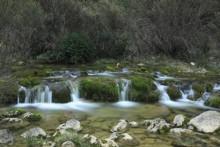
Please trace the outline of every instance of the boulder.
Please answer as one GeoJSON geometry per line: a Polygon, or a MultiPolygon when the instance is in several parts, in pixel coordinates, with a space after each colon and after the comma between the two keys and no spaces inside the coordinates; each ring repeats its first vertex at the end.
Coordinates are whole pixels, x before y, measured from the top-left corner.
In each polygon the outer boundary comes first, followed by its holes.
{"type": "Polygon", "coordinates": [[[74,143],[71,141],[67,141],[63,143],[62,143],[61,147],[76,147],[74,143]]]}
{"type": "Polygon", "coordinates": [[[212,133],[219,129],[220,129],[220,113],[216,111],[206,111],[192,119],[190,121],[188,124],[194,126],[198,131],[206,133],[212,133]]]}
{"type": "Polygon", "coordinates": [[[119,147],[119,145],[113,140],[109,139],[105,139],[103,144],[102,140],[100,143],[101,147],[119,147]]]}
{"type": "Polygon", "coordinates": [[[166,131],[170,128],[170,124],[165,121],[166,120],[159,118],[155,118],[157,119],[149,120],[145,120],[144,123],[146,127],[147,125],[147,131],[150,132],[154,133],[166,131]]]}
{"type": "Polygon", "coordinates": [[[100,142],[97,137],[96,137],[92,135],[87,134],[83,136],[83,140],[84,139],[88,140],[91,145],[98,145],[100,142]]]}
{"type": "Polygon", "coordinates": [[[117,132],[113,132],[108,139],[113,140],[115,140],[119,138],[119,133],[117,132]]]}
{"type": "Polygon", "coordinates": [[[44,142],[43,147],[56,147],[56,143],[51,141],[47,141],[49,142],[44,142]]]}
{"type": "Polygon", "coordinates": [[[183,126],[185,120],[185,116],[180,114],[181,115],[176,115],[173,121],[173,125],[177,127],[179,127],[183,126]]]}
{"type": "Polygon", "coordinates": [[[119,140],[119,145],[122,146],[135,146],[139,145],[139,142],[133,137],[127,133],[123,133],[121,136],[123,137],[119,140]]]}
{"type": "Polygon", "coordinates": [[[191,134],[193,131],[189,129],[179,128],[172,128],[170,131],[171,134],[181,135],[182,134],[191,134]]]}
{"type": "Polygon", "coordinates": [[[68,130],[72,130],[77,132],[81,130],[81,126],[79,121],[74,119],[70,119],[72,120],[69,120],[65,123],[62,124],[58,126],[57,130],[62,134],[63,134],[68,130]]]}
{"type": "Polygon", "coordinates": [[[29,123],[22,120],[23,119],[17,118],[3,118],[0,122],[0,128],[9,129],[20,129],[25,127],[29,125],[29,123]]]}
{"type": "Polygon", "coordinates": [[[130,124],[129,125],[133,128],[137,128],[139,124],[137,122],[133,121],[128,123],[130,124]]]}
{"type": "Polygon", "coordinates": [[[117,125],[113,127],[111,131],[113,132],[124,131],[128,126],[128,122],[125,120],[120,120],[118,124],[117,125]]]}
{"type": "Polygon", "coordinates": [[[42,128],[37,127],[35,128],[29,129],[28,131],[24,132],[21,136],[24,138],[39,137],[46,137],[47,134],[46,133],[42,128]]]}
{"type": "Polygon", "coordinates": [[[2,143],[3,144],[13,144],[14,138],[11,132],[8,131],[10,130],[4,129],[2,130],[0,130],[0,147],[2,143]]]}

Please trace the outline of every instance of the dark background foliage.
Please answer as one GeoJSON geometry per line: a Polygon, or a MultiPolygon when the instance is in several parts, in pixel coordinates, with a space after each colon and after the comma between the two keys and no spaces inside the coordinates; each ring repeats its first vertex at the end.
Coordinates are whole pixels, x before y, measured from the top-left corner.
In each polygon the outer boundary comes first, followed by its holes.
{"type": "Polygon", "coordinates": [[[217,0],[119,0],[56,0],[0,0],[0,61],[2,65],[19,60],[23,60],[36,59],[51,63],[84,63],[103,58],[145,58],[150,55],[164,55],[173,58],[177,58],[186,61],[220,56],[219,46],[220,34],[220,2],[217,0]]]}

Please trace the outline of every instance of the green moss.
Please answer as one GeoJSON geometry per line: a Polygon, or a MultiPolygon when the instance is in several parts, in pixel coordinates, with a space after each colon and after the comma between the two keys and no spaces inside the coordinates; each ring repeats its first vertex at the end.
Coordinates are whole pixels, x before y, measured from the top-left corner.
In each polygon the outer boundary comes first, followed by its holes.
{"type": "Polygon", "coordinates": [[[208,99],[205,103],[205,105],[212,107],[219,108],[220,108],[220,95],[214,94],[216,95],[214,95],[208,99]]]}
{"type": "Polygon", "coordinates": [[[175,86],[169,86],[167,90],[167,92],[171,99],[174,100],[181,98],[181,93],[179,89],[175,86]]]}
{"type": "Polygon", "coordinates": [[[29,147],[42,147],[43,145],[44,140],[41,138],[34,137],[30,137],[26,139],[26,146],[29,147]]]}
{"type": "Polygon", "coordinates": [[[56,82],[58,83],[54,83],[50,85],[51,91],[52,89],[53,98],[53,102],[56,103],[67,103],[71,101],[71,97],[70,94],[71,92],[67,84],[69,83],[66,82],[56,82]]]}
{"type": "Polygon", "coordinates": [[[180,84],[180,81],[178,81],[174,79],[167,79],[163,81],[161,81],[161,84],[169,86],[180,84]]]}
{"type": "Polygon", "coordinates": [[[96,101],[105,101],[110,102],[117,101],[118,99],[118,91],[115,80],[113,79],[108,78],[94,77],[84,77],[86,78],[82,78],[80,82],[80,92],[81,96],[87,99],[95,100],[96,101]]]}
{"type": "Polygon", "coordinates": [[[205,85],[201,83],[194,83],[192,86],[192,87],[195,92],[194,100],[195,100],[201,97],[205,91],[205,85]]]}
{"type": "Polygon", "coordinates": [[[23,86],[30,87],[32,87],[40,84],[41,82],[40,78],[36,77],[26,77],[28,78],[23,78],[19,80],[19,84],[23,86]]]}
{"type": "Polygon", "coordinates": [[[153,91],[148,94],[147,102],[152,103],[158,102],[159,101],[160,93],[157,91],[153,91]]]}
{"type": "Polygon", "coordinates": [[[156,86],[154,84],[153,80],[151,78],[147,78],[139,76],[135,76],[131,77],[131,82],[132,84],[130,92],[130,96],[133,100],[141,102],[155,102],[157,95],[158,97],[159,98],[158,94],[155,92],[156,88],[156,86]]]}

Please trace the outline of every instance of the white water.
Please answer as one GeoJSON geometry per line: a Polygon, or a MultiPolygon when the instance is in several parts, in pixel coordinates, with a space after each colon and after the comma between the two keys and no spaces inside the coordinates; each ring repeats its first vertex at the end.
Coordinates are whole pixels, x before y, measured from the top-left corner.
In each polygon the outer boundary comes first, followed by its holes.
{"type": "Polygon", "coordinates": [[[80,100],[79,85],[79,81],[75,80],[76,81],[68,80],[67,83],[69,87],[71,92],[70,97],[71,95],[72,102],[79,102],[80,100]]]}
{"type": "Polygon", "coordinates": [[[155,75],[157,77],[156,80],[161,81],[172,79],[173,79],[175,78],[165,75],[161,74],[160,72],[156,72],[155,75]]]}
{"type": "Polygon", "coordinates": [[[220,84],[215,84],[213,90],[213,91],[217,92],[215,91],[220,91],[220,84]]]}
{"type": "Polygon", "coordinates": [[[184,101],[189,101],[190,96],[191,97],[194,97],[195,93],[193,89],[192,90],[192,86],[191,84],[190,89],[180,90],[182,97],[181,95],[181,100],[184,101]]]}
{"type": "Polygon", "coordinates": [[[209,96],[209,93],[204,93],[202,98],[197,101],[193,101],[188,99],[188,98],[192,93],[193,95],[192,91],[194,90],[189,90],[188,93],[186,93],[182,92],[182,98],[177,101],[172,101],[169,96],[167,92],[167,86],[162,85],[158,82],[155,82],[155,86],[156,85],[158,90],[161,94],[160,99],[160,103],[171,107],[179,108],[194,107],[208,109],[213,109],[204,105],[206,99],[207,100],[209,96]]]}
{"type": "Polygon", "coordinates": [[[131,81],[126,79],[119,79],[121,80],[117,80],[117,84],[119,96],[119,101],[129,101],[128,97],[130,85],[131,85],[131,81]]]}
{"type": "Polygon", "coordinates": [[[28,104],[26,103],[52,103],[52,92],[49,87],[50,86],[44,85],[45,86],[39,85],[41,86],[34,87],[33,89],[29,89],[22,86],[19,88],[18,92],[21,93],[19,92],[24,92],[25,95],[24,102],[21,102],[21,98],[20,97],[18,93],[18,99],[17,97],[18,101],[17,99],[18,104],[24,103],[28,104]]]}

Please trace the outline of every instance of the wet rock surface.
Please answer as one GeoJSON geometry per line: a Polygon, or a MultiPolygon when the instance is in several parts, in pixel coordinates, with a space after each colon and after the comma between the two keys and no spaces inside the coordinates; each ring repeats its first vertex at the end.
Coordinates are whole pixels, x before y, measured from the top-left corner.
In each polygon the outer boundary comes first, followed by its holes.
{"type": "Polygon", "coordinates": [[[0,131],[0,147],[2,143],[3,144],[13,144],[14,140],[14,138],[12,134],[9,130],[5,129],[1,130],[0,131]]]}
{"type": "Polygon", "coordinates": [[[198,131],[206,133],[212,133],[218,130],[219,128],[220,130],[220,113],[216,111],[207,111],[195,117],[190,120],[189,125],[191,125],[195,127],[198,131]]]}
{"type": "Polygon", "coordinates": [[[20,135],[24,138],[39,137],[46,137],[47,134],[46,133],[42,128],[36,127],[37,128],[28,129],[30,130],[26,131],[22,134],[20,135]]]}

